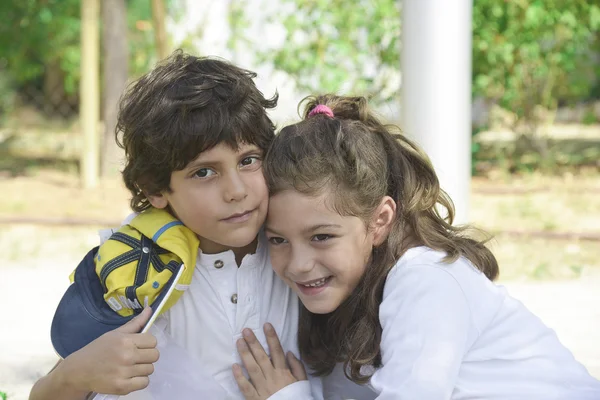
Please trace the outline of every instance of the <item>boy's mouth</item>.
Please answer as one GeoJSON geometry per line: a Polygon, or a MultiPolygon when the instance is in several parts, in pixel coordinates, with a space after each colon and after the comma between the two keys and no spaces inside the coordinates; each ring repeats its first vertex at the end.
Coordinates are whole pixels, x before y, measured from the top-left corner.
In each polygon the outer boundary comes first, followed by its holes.
{"type": "Polygon", "coordinates": [[[236,213],[229,216],[221,220],[225,222],[238,223],[245,222],[250,218],[252,214],[256,209],[252,209],[252,210],[245,211],[240,213],[236,213]]]}

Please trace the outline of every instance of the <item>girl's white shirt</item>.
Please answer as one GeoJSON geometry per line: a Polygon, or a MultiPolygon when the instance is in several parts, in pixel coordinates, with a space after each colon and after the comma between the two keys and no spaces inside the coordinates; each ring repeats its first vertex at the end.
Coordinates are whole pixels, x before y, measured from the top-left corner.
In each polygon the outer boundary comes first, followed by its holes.
{"type": "Polygon", "coordinates": [[[384,289],[379,318],[383,329],[381,345],[382,367],[375,371],[367,387],[352,386],[341,382],[343,372],[340,365],[324,382],[326,393],[337,393],[338,398],[364,400],[368,399],[387,400],[465,400],[469,399],[500,400],[600,400],[600,385],[560,342],[554,331],[547,327],[519,301],[509,296],[505,288],[491,282],[464,257],[450,264],[443,263],[444,254],[425,247],[417,247],[406,252],[388,274],[384,289]]]}

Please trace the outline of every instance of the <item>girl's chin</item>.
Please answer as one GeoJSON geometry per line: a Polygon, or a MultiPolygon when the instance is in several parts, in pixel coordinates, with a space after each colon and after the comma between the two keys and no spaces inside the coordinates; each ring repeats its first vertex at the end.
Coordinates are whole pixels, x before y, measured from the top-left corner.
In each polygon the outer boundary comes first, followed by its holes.
{"type": "Polygon", "coordinates": [[[324,300],[317,301],[311,300],[302,301],[306,309],[310,312],[314,314],[328,314],[334,311],[339,307],[340,303],[334,300],[330,301],[322,301],[324,300]]]}
{"type": "Polygon", "coordinates": [[[335,311],[336,307],[332,308],[312,307],[311,308],[307,307],[307,310],[313,314],[328,314],[334,311],[335,311]]]}

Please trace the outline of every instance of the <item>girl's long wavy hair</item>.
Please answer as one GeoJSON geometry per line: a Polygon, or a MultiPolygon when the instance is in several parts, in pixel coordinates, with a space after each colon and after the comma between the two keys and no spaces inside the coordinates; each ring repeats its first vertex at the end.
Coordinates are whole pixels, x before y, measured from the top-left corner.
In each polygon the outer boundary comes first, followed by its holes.
{"type": "Polygon", "coordinates": [[[353,293],[334,311],[328,314],[313,314],[302,305],[298,337],[300,353],[316,374],[321,376],[331,373],[336,363],[343,362],[347,376],[356,383],[366,383],[371,376],[360,371],[362,366],[381,366],[380,345],[382,330],[379,319],[379,308],[387,275],[396,262],[409,248],[422,245],[447,253],[444,262],[452,262],[462,255],[491,280],[497,277],[499,270],[495,257],[482,241],[467,237],[468,226],[453,226],[454,210],[452,201],[440,187],[436,174],[427,156],[412,142],[401,134],[397,127],[382,124],[369,109],[365,98],[323,95],[307,99],[303,121],[285,128],[276,136],[266,157],[264,170],[271,196],[285,190],[295,190],[307,195],[316,196],[329,189],[334,196],[333,203],[336,211],[343,215],[360,217],[367,225],[384,196],[391,196],[397,204],[397,215],[387,239],[373,250],[364,275],[353,293]],[[327,105],[334,113],[333,119],[321,113],[308,118],[309,113],[319,104],[327,105]]]}

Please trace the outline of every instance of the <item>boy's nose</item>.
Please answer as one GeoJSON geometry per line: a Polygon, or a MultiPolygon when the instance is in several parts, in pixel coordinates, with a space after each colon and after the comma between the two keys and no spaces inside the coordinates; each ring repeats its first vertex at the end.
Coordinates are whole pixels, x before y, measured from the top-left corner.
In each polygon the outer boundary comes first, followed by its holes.
{"type": "Polygon", "coordinates": [[[237,174],[231,174],[228,178],[226,184],[224,195],[227,202],[240,201],[244,199],[247,195],[247,190],[245,185],[241,177],[237,174]]]}

